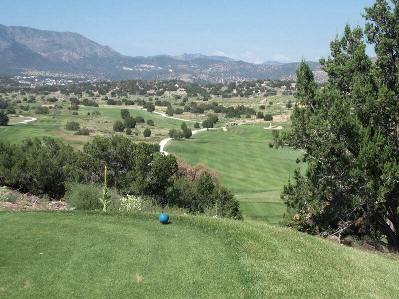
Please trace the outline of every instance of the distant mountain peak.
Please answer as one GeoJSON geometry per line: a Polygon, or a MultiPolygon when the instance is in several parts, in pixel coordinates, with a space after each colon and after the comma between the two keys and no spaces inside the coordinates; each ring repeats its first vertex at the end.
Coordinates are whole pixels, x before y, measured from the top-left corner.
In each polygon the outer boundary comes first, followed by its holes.
{"type": "Polygon", "coordinates": [[[10,37],[16,42],[26,47],[32,51],[54,62],[71,62],[80,60],[83,58],[99,58],[120,56],[121,55],[109,47],[101,45],[87,38],[80,34],[71,32],[58,32],[46,30],[41,30],[28,27],[18,26],[2,26],[0,30],[10,37]]]}
{"type": "MultiPolygon", "coordinates": [[[[262,64],[256,64],[236,60],[223,56],[211,56],[198,53],[187,53],[175,56],[163,55],[144,57],[131,57],[122,55],[111,48],[97,43],[77,33],[42,30],[20,26],[8,26],[0,25],[0,75],[18,74],[29,72],[42,72],[46,74],[57,73],[65,73],[100,79],[178,79],[192,81],[223,82],[262,79],[294,79],[297,63],[286,64],[278,62],[269,62],[262,64]]],[[[315,63],[310,66],[315,70],[319,70],[319,65],[315,63]]]]}
{"type": "Polygon", "coordinates": [[[185,54],[175,56],[171,56],[174,58],[178,60],[189,61],[200,59],[207,59],[217,61],[226,62],[235,61],[235,60],[229,57],[224,56],[212,55],[206,55],[199,53],[183,53],[185,54]]]}
{"type": "Polygon", "coordinates": [[[261,64],[268,65],[281,65],[285,63],[277,61],[271,60],[270,61],[266,61],[261,64]]]}

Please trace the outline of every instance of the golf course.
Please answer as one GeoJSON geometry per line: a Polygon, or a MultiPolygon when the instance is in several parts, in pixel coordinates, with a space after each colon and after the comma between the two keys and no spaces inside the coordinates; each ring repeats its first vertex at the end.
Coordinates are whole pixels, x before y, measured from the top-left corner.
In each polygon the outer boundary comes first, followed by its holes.
{"type": "Polygon", "coordinates": [[[1,0],[0,7],[3,12],[0,24],[0,299],[117,298],[314,299],[399,298],[399,0],[317,1],[82,1],[19,1],[1,0]]]}
{"type": "Polygon", "coordinates": [[[173,141],[166,146],[166,151],[181,157],[191,164],[203,164],[218,173],[221,183],[233,191],[240,202],[240,206],[245,219],[260,220],[272,224],[278,224],[283,218],[286,208],[280,198],[280,194],[285,184],[296,168],[301,167],[295,162],[300,156],[300,152],[287,148],[274,149],[269,146],[273,139],[271,130],[265,130],[263,125],[247,125],[229,128],[226,132],[222,130],[197,133],[189,140],[173,141]]]}
{"type": "Polygon", "coordinates": [[[284,228],[279,228],[265,224],[188,216],[173,216],[171,225],[160,225],[154,214],[118,215],[103,215],[95,213],[2,212],[0,216],[0,244],[2,251],[0,258],[0,298],[69,298],[73,297],[92,298],[152,298],[161,296],[165,298],[209,297],[216,298],[314,297],[339,298],[367,297],[380,298],[395,297],[399,291],[397,280],[399,273],[399,261],[346,247],[284,228]]]}
{"type": "MultiPolygon", "coordinates": [[[[39,115],[35,121],[27,123],[16,123],[6,127],[0,127],[0,139],[5,142],[18,143],[22,142],[25,138],[30,138],[48,136],[62,139],[73,146],[80,146],[90,139],[88,136],[74,135],[65,130],[65,124],[69,121],[77,121],[82,123],[90,129],[104,135],[112,132],[112,123],[120,118],[120,114],[121,108],[107,107],[81,107],[78,115],[71,115],[64,112],[55,116],[39,115]],[[94,112],[98,113],[99,117],[93,117],[89,115],[94,112]]],[[[159,134],[167,134],[168,129],[180,127],[181,121],[164,117],[154,113],[150,113],[137,107],[133,108],[127,109],[133,117],[141,117],[146,120],[152,120],[154,123],[153,129],[154,133],[154,140],[160,139],[159,134]]],[[[19,121],[18,116],[15,120],[15,122],[19,121]]]]}

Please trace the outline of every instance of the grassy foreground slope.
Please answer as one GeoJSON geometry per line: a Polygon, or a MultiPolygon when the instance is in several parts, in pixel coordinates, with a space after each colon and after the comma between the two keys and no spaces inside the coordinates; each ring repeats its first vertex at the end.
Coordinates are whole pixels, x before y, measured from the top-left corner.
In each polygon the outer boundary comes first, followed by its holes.
{"type": "Polygon", "coordinates": [[[186,216],[175,217],[172,224],[164,226],[157,223],[155,215],[117,216],[95,214],[30,212],[25,213],[3,212],[0,216],[0,297],[50,298],[61,297],[103,298],[128,297],[132,298],[155,297],[173,298],[202,297],[224,298],[305,297],[372,297],[383,298],[396,297],[399,291],[397,280],[399,273],[399,261],[341,246],[313,237],[283,228],[272,227],[265,224],[186,216]]]}
{"type": "Polygon", "coordinates": [[[264,130],[265,123],[261,125],[243,126],[231,128],[226,132],[221,131],[211,131],[195,135],[189,140],[175,141],[167,145],[166,151],[180,156],[191,164],[202,163],[215,170],[219,173],[221,182],[238,196],[244,217],[248,219],[263,220],[269,223],[279,223],[286,209],[280,198],[280,194],[289,177],[298,166],[295,162],[301,153],[286,148],[278,149],[270,148],[269,144],[272,140],[271,130],[264,130]]]}

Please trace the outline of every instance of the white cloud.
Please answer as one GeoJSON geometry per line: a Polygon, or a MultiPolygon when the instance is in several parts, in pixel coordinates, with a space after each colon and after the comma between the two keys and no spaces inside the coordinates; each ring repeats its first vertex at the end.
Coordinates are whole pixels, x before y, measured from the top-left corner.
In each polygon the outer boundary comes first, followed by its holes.
{"type": "Polygon", "coordinates": [[[220,50],[216,50],[214,51],[209,53],[209,55],[220,56],[224,56],[232,58],[236,60],[240,60],[253,63],[261,63],[264,61],[263,60],[260,56],[255,53],[251,51],[245,51],[241,53],[231,53],[220,50]]]}
{"type": "Polygon", "coordinates": [[[277,54],[273,54],[271,58],[272,58],[273,61],[284,62],[288,62],[292,61],[292,58],[291,57],[284,54],[278,53],[277,54]]]}
{"type": "Polygon", "coordinates": [[[209,53],[209,55],[222,56],[230,57],[231,58],[257,64],[262,63],[266,61],[276,61],[285,63],[286,62],[291,62],[293,61],[292,57],[289,56],[281,53],[276,53],[269,56],[261,55],[253,51],[248,50],[243,52],[237,53],[231,53],[220,50],[216,50],[214,51],[209,53]]]}
{"type": "Polygon", "coordinates": [[[240,54],[239,54],[237,58],[248,62],[257,63],[262,63],[263,61],[263,59],[257,54],[251,51],[246,51],[240,54]]]}
{"type": "Polygon", "coordinates": [[[210,55],[215,56],[227,56],[227,54],[223,51],[219,50],[215,50],[215,51],[210,53],[210,55]]]}

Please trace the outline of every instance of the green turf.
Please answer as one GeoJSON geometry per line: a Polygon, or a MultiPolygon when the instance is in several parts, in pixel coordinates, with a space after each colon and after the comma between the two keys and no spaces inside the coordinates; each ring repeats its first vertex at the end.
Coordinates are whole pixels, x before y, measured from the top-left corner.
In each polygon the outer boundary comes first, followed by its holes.
{"type": "Polygon", "coordinates": [[[1,212],[0,217],[0,297],[5,298],[188,298],[196,297],[217,298],[321,298],[395,298],[399,291],[399,261],[337,245],[321,239],[285,229],[252,222],[245,222],[187,216],[173,217],[171,225],[163,226],[158,223],[155,215],[118,216],[74,213],[14,212],[1,212]]]}
{"type": "Polygon", "coordinates": [[[60,129],[61,125],[61,119],[58,117],[54,118],[49,116],[38,116],[38,120],[36,121],[25,124],[17,124],[4,127],[0,127],[0,140],[9,142],[14,143],[18,143],[27,138],[30,138],[46,136],[51,136],[56,137],[56,131],[60,129]]]}
{"type": "Polygon", "coordinates": [[[211,131],[194,135],[191,140],[174,141],[167,146],[166,150],[183,158],[191,164],[202,163],[215,170],[219,173],[221,182],[235,193],[242,203],[243,216],[249,219],[258,219],[270,220],[270,223],[279,223],[284,213],[285,209],[280,200],[280,194],[284,185],[298,166],[295,161],[300,156],[299,152],[286,148],[278,149],[270,148],[269,144],[272,140],[272,134],[270,130],[264,130],[264,125],[244,126],[230,129],[226,132],[221,131],[211,131]]]}
{"type": "Polygon", "coordinates": [[[280,224],[287,210],[285,204],[281,202],[240,202],[240,208],[245,219],[250,219],[255,220],[264,221],[270,224],[280,224]]]}

